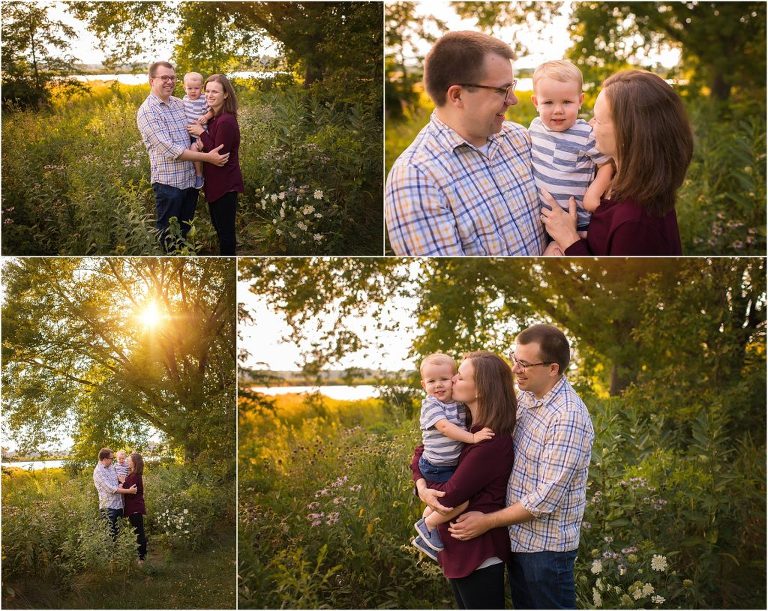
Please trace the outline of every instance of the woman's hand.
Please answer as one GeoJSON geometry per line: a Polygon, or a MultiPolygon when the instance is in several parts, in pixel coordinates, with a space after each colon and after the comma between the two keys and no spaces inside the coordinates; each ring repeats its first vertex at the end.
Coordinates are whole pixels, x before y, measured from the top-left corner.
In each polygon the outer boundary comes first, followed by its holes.
{"type": "Polygon", "coordinates": [[[204,131],[203,126],[197,123],[194,123],[187,126],[187,131],[192,135],[200,137],[204,131]]]}
{"type": "Polygon", "coordinates": [[[543,199],[550,207],[550,209],[542,208],[542,222],[547,232],[557,243],[560,248],[563,252],[570,246],[580,239],[576,229],[577,223],[576,202],[572,196],[569,200],[569,210],[567,213],[561,209],[550,193],[543,189],[540,192],[543,199]]]}
{"type": "Polygon", "coordinates": [[[448,529],[452,537],[461,540],[467,540],[472,539],[483,534],[489,530],[491,526],[488,522],[488,516],[482,512],[472,511],[459,515],[455,521],[451,522],[448,529]]]}
{"type": "Polygon", "coordinates": [[[445,495],[445,492],[426,487],[426,482],[423,478],[416,481],[416,486],[419,497],[427,506],[441,514],[446,514],[452,511],[453,507],[444,507],[437,499],[445,495]]]}

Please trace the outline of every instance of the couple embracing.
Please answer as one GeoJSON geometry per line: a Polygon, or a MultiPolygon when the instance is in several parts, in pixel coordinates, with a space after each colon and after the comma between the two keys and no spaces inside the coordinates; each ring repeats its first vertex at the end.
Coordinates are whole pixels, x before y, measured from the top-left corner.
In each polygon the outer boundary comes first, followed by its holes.
{"type": "Polygon", "coordinates": [[[422,384],[429,395],[423,404],[420,424],[424,443],[416,449],[411,466],[418,496],[428,505],[423,518],[414,525],[419,534],[411,543],[440,564],[452,587],[459,609],[504,609],[504,571],[508,569],[512,600],[516,609],[576,608],[574,568],[586,498],[587,477],[594,434],[589,412],[564,375],[570,360],[570,347],[564,334],[552,325],[536,324],[521,332],[509,356],[513,366],[489,351],[467,354],[456,372],[454,360],[441,354],[427,356],[421,367],[422,384]]]}
{"type": "Polygon", "coordinates": [[[151,182],[156,202],[156,225],[163,250],[167,252],[174,249],[169,232],[170,218],[175,217],[179,223],[182,237],[186,237],[195,214],[200,188],[204,189],[212,223],[217,235],[221,255],[235,256],[236,252],[235,222],[238,193],[244,190],[239,160],[240,133],[237,118],[237,99],[230,81],[222,74],[212,74],[204,81],[200,73],[190,72],[184,76],[185,96],[183,100],[173,96],[177,78],[174,66],[164,60],[152,64],[149,69],[150,94],[138,110],[136,122],[149,155],[151,168],[151,182]]]}
{"type": "Polygon", "coordinates": [[[115,454],[108,448],[103,448],[99,451],[98,462],[93,471],[93,480],[98,494],[100,515],[108,522],[112,540],[116,540],[119,530],[119,518],[127,517],[136,534],[138,557],[140,563],[144,562],[147,552],[147,541],[144,526],[145,507],[143,477],[144,461],[140,454],[134,452],[128,456],[121,450],[117,452],[118,463],[114,463],[115,454]]]}

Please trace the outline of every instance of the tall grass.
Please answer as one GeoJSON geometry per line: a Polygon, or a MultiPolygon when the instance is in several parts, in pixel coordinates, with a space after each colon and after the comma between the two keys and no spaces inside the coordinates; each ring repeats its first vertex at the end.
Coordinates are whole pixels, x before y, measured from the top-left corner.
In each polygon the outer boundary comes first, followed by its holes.
{"type": "MultiPolygon", "coordinates": [[[[115,85],[108,87],[96,83],[87,94],[56,98],[54,110],[41,112],[5,109],[3,113],[3,253],[7,255],[106,254],[161,254],[154,233],[154,197],[150,183],[149,160],[136,125],[136,111],[148,94],[148,86],[115,85]]],[[[251,80],[237,82],[241,136],[240,161],[246,189],[240,199],[237,232],[240,254],[380,254],[382,246],[381,165],[381,122],[378,110],[362,104],[332,103],[322,98],[322,90],[308,92],[289,82],[274,86],[251,80]]],[[[183,245],[184,253],[216,254],[216,238],[201,195],[190,243],[183,245]]]]}

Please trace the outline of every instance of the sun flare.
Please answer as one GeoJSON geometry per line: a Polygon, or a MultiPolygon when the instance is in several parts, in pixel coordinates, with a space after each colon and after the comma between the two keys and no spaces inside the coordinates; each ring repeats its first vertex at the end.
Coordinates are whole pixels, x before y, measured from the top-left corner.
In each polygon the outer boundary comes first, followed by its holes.
{"type": "Polygon", "coordinates": [[[146,328],[151,328],[157,326],[161,319],[161,314],[157,305],[154,301],[147,303],[144,309],[140,312],[138,317],[142,325],[146,328]]]}

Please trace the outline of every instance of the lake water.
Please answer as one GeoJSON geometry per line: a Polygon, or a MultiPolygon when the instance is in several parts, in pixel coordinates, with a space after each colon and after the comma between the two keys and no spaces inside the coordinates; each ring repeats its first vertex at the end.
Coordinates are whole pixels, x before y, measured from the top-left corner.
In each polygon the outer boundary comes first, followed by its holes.
{"type": "Polygon", "coordinates": [[[306,394],[318,391],[329,398],[341,400],[359,400],[374,397],[377,387],[373,385],[368,385],[346,386],[341,385],[337,386],[289,386],[273,387],[253,386],[248,389],[253,391],[272,396],[288,394],[294,393],[299,394],[306,394]]]}
{"type": "MultiPolygon", "coordinates": [[[[87,75],[72,75],[74,79],[83,82],[108,81],[117,81],[122,84],[133,85],[148,84],[148,77],[145,72],[140,74],[109,74],[87,75]]],[[[227,75],[231,78],[261,78],[274,77],[281,72],[235,72],[227,75]]],[[[179,79],[184,76],[179,74],[179,79]]]]}
{"type": "Polygon", "coordinates": [[[27,461],[17,462],[3,461],[2,466],[6,467],[23,469],[28,470],[36,470],[56,468],[60,468],[64,465],[64,460],[47,460],[45,461],[27,461]]]}

